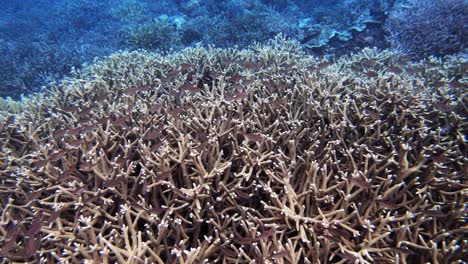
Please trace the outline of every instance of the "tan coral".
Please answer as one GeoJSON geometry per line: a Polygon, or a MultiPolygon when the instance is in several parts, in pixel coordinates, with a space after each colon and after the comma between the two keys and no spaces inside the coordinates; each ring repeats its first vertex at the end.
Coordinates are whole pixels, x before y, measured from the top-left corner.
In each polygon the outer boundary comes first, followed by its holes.
{"type": "MultiPolygon", "coordinates": [[[[195,47],[167,57],[140,51],[114,54],[55,86],[51,93],[26,100],[21,113],[11,112],[0,122],[0,205],[0,253],[7,261],[125,263],[214,263],[319,263],[330,262],[393,263],[456,261],[466,254],[466,174],[466,88],[445,81],[436,89],[422,86],[425,80],[421,74],[406,71],[410,66],[395,54],[367,51],[331,62],[305,56],[297,43],[278,38],[266,45],[258,45],[243,51],[195,47]],[[403,69],[390,72],[386,65],[403,69]],[[375,71],[378,77],[364,73],[369,70],[375,71]]],[[[437,66],[462,85],[465,77],[459,70],[451,71],[449,59],[437,66]]]]}

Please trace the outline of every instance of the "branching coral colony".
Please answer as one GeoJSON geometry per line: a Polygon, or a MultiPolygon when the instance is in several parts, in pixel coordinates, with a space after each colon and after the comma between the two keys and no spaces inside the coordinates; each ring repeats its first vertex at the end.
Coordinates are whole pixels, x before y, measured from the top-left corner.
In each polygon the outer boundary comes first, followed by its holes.
{"type": "Polygon", "coordinates": [[[404,56],[367,49],[359,53],[330,62],[307,57],[296,43],[277,38],[264,46],[258,45],[244,51],[194,48],[169,56],[140,52],[122,52],[109,57],[58,85],[52,85],[50,94],[35,97],[2,112],[0,124],[0,254],[4,262],[73,263],[435,263],[461,262],[467,255],[467,181],[467,122],[466,63],[453,58],[430,59],[417,63],[408,62],[404,56]]]}

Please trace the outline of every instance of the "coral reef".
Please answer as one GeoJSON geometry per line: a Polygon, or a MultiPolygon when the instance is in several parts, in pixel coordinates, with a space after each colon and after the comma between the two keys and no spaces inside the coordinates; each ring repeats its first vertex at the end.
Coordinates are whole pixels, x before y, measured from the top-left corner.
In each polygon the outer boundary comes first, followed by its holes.
{"type": "Polygon", "coordinates": [[[440,0],[426,1],[408,0],[393,10],[390,14],[389,18],[386,23],[387,37],[393,48],[397,49],[419,59],[432,55],[437,56],[442,56],[465,51],[465,47],[468,18],[468,5],[467,1],[461,0],[440,0]]]}
{"type": "Polygon", "coordinates": [[[411,63],[405,56],[370,49],[332,61],[319,60],[304,54],[298,43],[278,37],[265,45],[256,45],[244,50],[193,47],[168,56],[142,51],[120,52],[97,62],[59,84],[48,85],[49,92],[25,99],[22,107],[2,100],[0,121],[0,255],[7,261],[32,261],[40,263],[175,263],[349,263],[408,263],[457,261],[467,256],[466,234],[467,196],[466,170],[467,164],[467,114],[466,63],[451,57],[411,63]]]}
{"type": "Polygon", "coordinates": [[[38,0],[36,1],[6,1],[0,11],[0,98],[10,96],[18,100],[22,94],[29,94],[43,90],[42,86],[53,80],[60,80],[71,72],[72,67],[79,67],[83,64],[92,62],[95,57],[103,57],[121,49],[177,50],[200,43],[206,46],[229,47],[235,46],[246,47],[256,42],[264,42],[280,33],[298,39],[318,55],[328,52],[342,53],[360,49],[364,46],[383,46],[376,32],[382,32],[381,27],[369,27],[369,22],[379,18],[370,10],[380,10],[388,7],[375,4],[382,1],[313,1],[265,1],[258,0],[240,1],[180,1],[162,0],[158,1],[108,0],[99,1],[83,0],[70,1],[64,0],[52,1],[38,0]],[[158,20],[162,16],[168,18],[164,21],[158,20]],[[361,38],[367,41],[352,41],[361,38]]]}
{"type": "Polygon", "coordinates": [[[302,44],[306,47],[315,50],[322,49],[326,51],[330,41],[335,38],[343,42],[346,42],[352,39],[354,34],[364,31],[369,23],[377,23],[371,12],[371,8],[375,5],[376,1],[361,1],[349,0],[347,1],[337,1],[325,4],[308,5],[305,1],[303,4],[307,17],[301,20],[303,22],[299,25],[300,31],[299,38],[302,44]]]}
{"type": "Polygon", "coordinates": [[[95,57],[108,55],[120,48],[115,37],[120,36],[120,30],[116,24],[108,23],[112,18],[102,10],[107,10],[107,1],[91,1],[87,0],[71,1],[52,1],[39,0],[35,1],[5,1],[0,12],[0,97],[4,98],[8,96],[18,100],[22,94],[29,94],[41,91],[42,87],[53,80],[60,80],[66,75],[70,74],[72,67],[79,67],[85,62],[92,62],[95,57]]]}
{"type": "Polygon", "coordinates": [[[127,37],[127,42],[131,47],[135,48],[139,48],[152,50],[167,51],[171,49],[177,48],[180,44],[180,33],[175,23],[172,23],[167,16],[161,16],[152,21],[147,23],[130,28],[127,37]]]}
{"type": "Polygon", "coordinates": [[[111,8],[110,12],[113,16],[120,20],[131,22],[135,21],[137,19],[145,16],[145,12],[148,8],[147,4],[144,2],[133,0],[120,0],[115,3],[115,5],[111,8]]]}

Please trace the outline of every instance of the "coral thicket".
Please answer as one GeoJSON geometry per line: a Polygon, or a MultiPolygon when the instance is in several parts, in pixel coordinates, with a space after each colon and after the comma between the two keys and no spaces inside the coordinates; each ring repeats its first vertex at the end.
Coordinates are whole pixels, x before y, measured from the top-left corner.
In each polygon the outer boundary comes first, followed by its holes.
{"type": "Polygon", "coordinates": [[[403,55],[370,49],[332,61],[321,60],[305,55],[297,43],[278,38],[265,45],[255,45],[247,50],[191,48],[166,56],[144,51],[120,52],[97,62],[60,83],[48,85],[49,92],[26,99],[22,105],[2,101],[0,124],[0,254],[5,262],[72,263],[349,263],[393,263],[452,262],[466,257],[467,148],[466,144],[467,124],[466,63],[450,57],[412,63],[403,55]]]}
{"type": "Polygon", "coordinates": [[[467,38],[468,11],[468,2],[464,0],[440,0],[424,1],[410,0],[405,2],[393,10],[386,22],[387,38],[393,48],[398,49],[402,52],[419,59],[432,55],[437,56],[442,56],[465,51],[467,38]]]}

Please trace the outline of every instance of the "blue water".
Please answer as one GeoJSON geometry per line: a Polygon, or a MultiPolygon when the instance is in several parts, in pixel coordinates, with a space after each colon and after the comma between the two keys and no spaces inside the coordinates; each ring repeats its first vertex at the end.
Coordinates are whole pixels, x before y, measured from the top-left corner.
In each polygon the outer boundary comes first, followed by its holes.
{"type": "Polygon", "coordinates": [[[339,55],[357,51],[365,47],[377,47],[381,49],[396,49],[406,53],[416,60],[432,55],[441,56],[463,52],[465,48],[464,37],[467,23],[467,1],[461,0],[406,1],[384,0],[335,0],[331,1],[313,0],[309,1],[289,0],[247,0],[243,1],[191,0],[158,1],[146,0],[55,0],[2,0],[0,12],[0,97],[16,97],[41,90],[41,86],[52,81],[57,81],[68,75],[73,68],[79,68],[97,58],[110,54],[118,50],[146,49],[161,52],[173,52],[195,44],[243,48],[255,42],[263,42],[279,34],[298,40],[309,53],[316,55],[339,55]]]}

